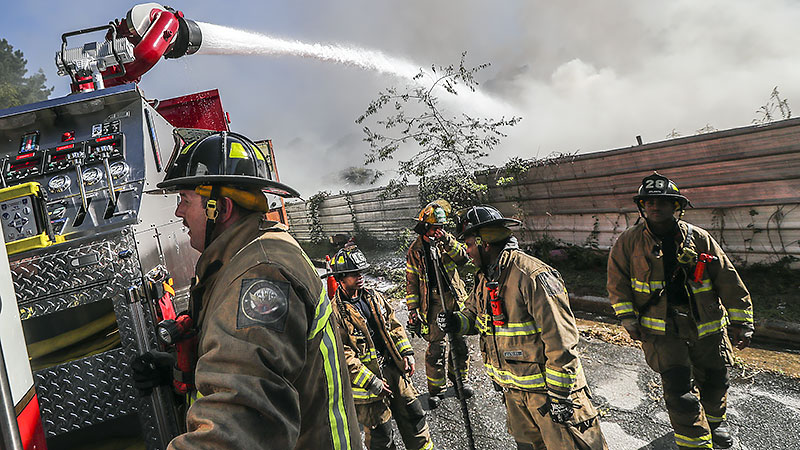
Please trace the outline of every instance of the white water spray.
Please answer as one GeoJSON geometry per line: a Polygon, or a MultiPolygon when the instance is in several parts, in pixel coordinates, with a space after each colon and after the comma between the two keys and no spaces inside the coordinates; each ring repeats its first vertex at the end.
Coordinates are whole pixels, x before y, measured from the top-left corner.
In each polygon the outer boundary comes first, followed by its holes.
{"type": "MultiPolygon", "coordinates": [[[[218,55],[283,55],[296,56],[347,65],[391,75],[419,84],[413,77],[420,73],[421,67],[403,59],[390,57],[378,51],[354,47],[326,44],[309,44],[294,40],[281,39],[257,33],[201,22],[197,22],[202,31],[202,43],[197,54],[218,55]]],[[[466,106],[483,112],[494,111],[508,113],[510,106],[480,92],[473,92],[466,89],[459,89],[459,96],[466,106]]],[[[428,71],[422,70],[425,77],[433,81],[434,76],[428,71]]]]}
{"type": "Polygon", "coordinates": [[[256,33],[201,22],[197,22],[201,29],[203,37],[202,44],[197,53],[218,55],[227,54],[262,55],[289,55],[315,59],[348,65],[406,78],[410,78],[419,73],[419,67],[407,61],[401,59],[389,57],[378,51],[352,47],[344,47],[339,45],[309,44],[293,40],[287,40],[256,33]]]}

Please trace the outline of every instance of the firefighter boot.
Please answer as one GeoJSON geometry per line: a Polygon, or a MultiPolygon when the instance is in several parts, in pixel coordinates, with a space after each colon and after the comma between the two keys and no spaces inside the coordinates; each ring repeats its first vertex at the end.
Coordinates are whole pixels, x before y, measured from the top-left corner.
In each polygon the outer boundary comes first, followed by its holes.
{"type": "Polygon", "coordinates": [[[725,449],[730,448],[733,444],[733,438],[731,434],[729,425],[727,421],[723,420],[722,422],[712,423],[709,424],[711,429],[712,441],[715,448],[725,449]]]}
{"type": "Polygon", "coordinates": [[[433,395],[429,394],[428,403],[430,409],[435,409],[438,407],[442,400],[442,395],[440,394],[433,395]]]}
{"type": "Polygon", "coordinates": [[[463,382],[462,383],[462,391],[464,395],[465,398],[468,399],[474,396],[474,389],[465,381],[463,382]]]}

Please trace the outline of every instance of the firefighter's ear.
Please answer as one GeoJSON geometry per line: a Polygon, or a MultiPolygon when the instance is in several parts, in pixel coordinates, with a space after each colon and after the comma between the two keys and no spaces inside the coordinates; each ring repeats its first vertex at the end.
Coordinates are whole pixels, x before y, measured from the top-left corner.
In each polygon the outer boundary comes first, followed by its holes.
{"type": "Polygon", "coordinates": [[[228,197],[220,197],[217,203],[217,207],[219,214],[217,221],[224,222],[230,220],[234,213],[235,209],[233,200],[228,197]]]}

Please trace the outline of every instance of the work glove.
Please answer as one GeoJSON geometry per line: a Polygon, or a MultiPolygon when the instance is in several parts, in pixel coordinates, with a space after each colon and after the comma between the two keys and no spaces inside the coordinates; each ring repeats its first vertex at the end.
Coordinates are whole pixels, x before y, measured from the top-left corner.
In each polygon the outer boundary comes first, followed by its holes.
{"type": "Polygon", "coordinates": [[[642,341],[642,330],[640,325],[638,319],[634,318],[627,318],[622,320],[621,326],[622,325],[628,333],[631,338],[636,341],[642,341]]]}
{"type": "Polygon", "coordinates": [[[458,319],[456,315],[451,311],[443,311],[438,314],[437,319],[437,323],[439,327],[442,331],[446,333],[456,332],[460,329],[460,324],[458,319]]]}
{"type": "Polygon", "coordinates": [[[175,356],[171,353],[152,350],[143,354],[135,356],[130,363],[133,374],[134,385],[140,396],[144,397],[152,393],[153,388],[164,385],[170,385],[172,381],[173,368],[176,362],[175,356]]]}
{"type": "Polygon", "coordinates": [[[405,355],[403,357],[405,365],[404,370],[405,373],[410,376],[414,376],[413,375],[415,371],[415,360],[413,355],[405,355]]]}
{"type": "Polygon", "coordinates": [[[392,395],[391,390],[386,382],[380,378],[375,375],[367,387],[368,392],[375,396],[384,396],[391,397],[392,395]]]}
{"type": "Polygon", "coordinates": [[[419,314],[417,309],[410,309],[408,318],[407,327],[409,333],[413,336],[422,337],[422,323],[420,319],[419,314]]]}
{"type": "Polygon", "coordinates": [[[743,349],[749,346],[754,332],[754,328],[752,324],[746,323],[748,324],[730,324],[728,327],[728,335],[731,343],[739,349],[743,349]]]}
{"type": "Polygon", "coordinates": [[[560,424],[564,424],[573,418],[575,405],[569,398],[562,398],[548,395],[546,404],[539,408],[539,411],[543,416],[547,413],[549,413],[553,422],[560,424]]]}

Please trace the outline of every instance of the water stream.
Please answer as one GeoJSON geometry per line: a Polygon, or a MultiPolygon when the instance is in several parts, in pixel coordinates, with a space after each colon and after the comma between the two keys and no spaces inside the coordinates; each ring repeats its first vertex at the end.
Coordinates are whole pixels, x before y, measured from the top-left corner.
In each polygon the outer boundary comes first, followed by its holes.
{"type": "MultiPolygon", "coordinates": [[[[196,54],[217,55],[239,55],[294,56],[341,64],[395,76],[411,83],[423,84],[411,78],[420,73],[421,66],[406,60],[389,56],[379,51],[335,44],[306,43],[295,40],[282,39],[258,33],[202,22],[197,22],[202,31],[202,45],[196,54]]],[[[456,86],[460,101],[478,111],[488,112],[490,110],[509,112],[509,105],[479,91],[475,92],[456,86]]],[[[424,78],[430,81],[434,80],[434,75],[423,69],[424,78]]]]}

